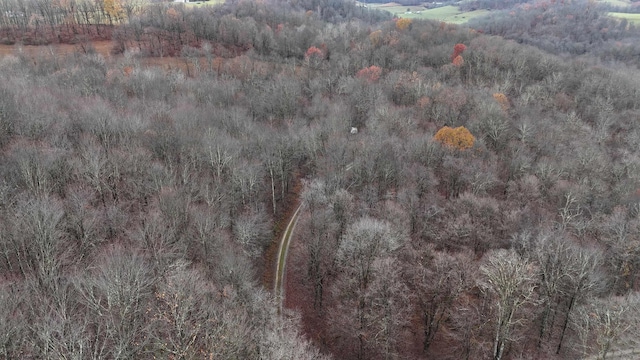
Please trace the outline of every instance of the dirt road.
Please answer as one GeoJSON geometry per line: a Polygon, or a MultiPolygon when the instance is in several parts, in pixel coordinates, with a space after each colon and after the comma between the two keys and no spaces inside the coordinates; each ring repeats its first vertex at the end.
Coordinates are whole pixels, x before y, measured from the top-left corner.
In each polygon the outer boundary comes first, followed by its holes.
{"type": "Polygon", "coordinates": [[[284,289],[287,257],[289,247],[291,240],[301,209],[302,205],[299,205],[291,217],[281,238],[278,252],[276,270],[274,285],[274,292],[279,304],[279,312],[281,312],[283,308],[285,293],[284,289]]]}

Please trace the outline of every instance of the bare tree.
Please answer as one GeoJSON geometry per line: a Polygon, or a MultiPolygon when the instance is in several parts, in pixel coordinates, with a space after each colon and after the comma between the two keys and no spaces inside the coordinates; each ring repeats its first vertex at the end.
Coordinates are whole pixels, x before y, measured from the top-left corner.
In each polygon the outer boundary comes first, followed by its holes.
{"type": "Polygon", "coordinates": [[[606,257],[607,265],[612,269],[613,275],[613,280],[612,288],[619,294],[623,294],[636,288],[637,276],[640,266],[640,242],[637,237],[640,233],[640,223],[637,218],[631,218],[624,207],[616,207],[611,215],[604,217],[602,225],[602,240],[607,247],[606,257]]]}
{"type": "Polygon", "coordinates": [[[107,179],[110,174],[109,167],[108,158],[105,152],[97,147],[95,143],[89,142],[80,154],[81,162],[80,177],[87,182],[96,193],[102,203],[103,207],[107,207],[107,201],[110,200],[109,184],[107,179]]]}
{"type": "Polygon", "coordinates": [[[535,237],[531,258],[537,265],[539,281],[539,285],[538,290],[542,309],[538,342],[538,347],[541,347],[544,341],[551,338],[558,313],[559,304],[564,298],[564,289],[570,269],[569,269],[571,253],[570,240],[558,234],[550,233],[542,233],[535,237]]]}
{"type": "Polygon", "coordinates": [[[566,283],[561,286],[564,293],[565,311],[564,309],[565,316],[556,353],[559,354],[562,348],[564,342],[566,331],[570,322],[575,306],[588,299],[592,296],[601,292],[604,286],[604,279],[601,274],[602,256],[598,251],[589,249],[579,248],[572,248],[567,261],[568,267],[565,279],[566,283]]]}
{"type": "Polygon", "coordinates": [[[592,359],[605,360],[609,354],[632,355],[637,354],[636,349],[638,345],[637,333],[638,329],[637,310],[638,294],[624,296],[595,299],[590,303],[579,306],[571,320],[572,327],[577,333],[580,340],[575,346],[582,351],[582,356],[592,359]],[[586,357],[590,354],[594,354],[594,357],[586,357]]]}
{"type": "Polygon", "coordinates": [[[137,15],[144,11],[145,6],[149,6],[149,0],[124,0],[120,3],[127,16],[127,22],[131,22],[132,18],[137,15]]]}
{"type": "Polygon", "coordinates": [[[229,226],[230,220],[228,217],[228,212],[223,208],[213,208],[215,207],[200,208],[196,207],[191,210],[191,216],[192,220],[191,233],[190,238],[198,245],[189,250],[196,250],[198,254],[196,257],[206,262],[209,258],[211,254],[217,253],[224,243],[223,240],[227,236],[225,231],[229,226]]]}
{"type": "Polygon", "coordinates": [[[261,188],[261,184],[260,177],[262,168],[261,164],[251,163],[244,161],[233,168],[231,176],[232,185],[236,199],[241,206],[251,206],[255,208],[258,207],[259,199],[258,195],[261,188]]]}
{"type": "Polygon", "coordinates": [[[493,307],[495,323],[495,330],[492,359],[499,360],[503,358],[506,346],[513,340],[512,331],[515,326],[524,323],[525,319],[518,315],[518,310],[525,305],[535,301],[535,270],[532,264],[521,257],[513,250],[496,250],[486,255],[487,259],[480,269],[483,276],[479,284],[492,299],[494,303],[493,307]]]}
{"type": "Polygon", "coordinates": [[[99,358],[104,355],[103,339],[92,338],[90,327],[90,318],[79,303],[71,283],[65,282],[51,293],[27,285],[27,289],[31,290],[27,316],[34,318],[29,323],[29,340],[31,349],[37,352],[40,357],[47,359],[75,359],[99,358]]]}
{"type": "Polygon", "coordinates": [[[354,200],[354,196],[344,189],[338,189],[332,196],[330,200],[331,202],[330,206],[333,216],[338,227],[336,234],[336,243],[338,243],[345,233],[347,229],[347,226],[353,216],[352,214],[355,207],[354,200]]]}
{"type": "Polygon", "coordinates": [[[510,139],[510,125],[503,112],[494,102],[484,102],[489,105],[481,106],[480,113],[480,122],[479,126],[482,131],[489,146],[496,151],[502,151],[510,139]]]}
{"type": "Polygon", "coordinates": [[[283,317],[274,317],[268,324],[261,337],[260,350],[260,356],[266,359],[283,360],[295,359],[306,360],[329,360],[330,357],[322,354],[307,340],[298,335],[295,320],[283,317]]]}
{"type": "Polygon", "coordinates": [[[34,275],[43,288],[51,290],[57,286],[58,280],[65,262],[65,250],[69,250],[68,245],[65,241],[65,234],[62,221],[64,213],[61,203],[57,199],[48,197],[41,199],[32,199],[20,202],[16,209],[13,237],[16,242],[18,265],[25,276],[34,275]]]}
{"type": "Polygon", "coordinates": [[[21,302],[25,300],[19,285],[13,284],[9,284],[2,287],[0,294],[0,356],[7,359],[20,357],[20,351],[22,347],[22,342],[26,339],[25,332],[26,321],[23,317],[23,313],[20,309],[21,302]]]}
{"type": "Polygon", "coordinates": [[[260,209],[255,211],[250,210],[238,215],[233,224],[234,239],[243,249],[245,253],[251,258],[259,256],[268,245],[271,240],[272,235],[270,222],[264,210],[260,209]]]}
{"type": "MultiPolygon", "coordinates": [[[[402,331],[409,322],[410,313],[408,292],[408,288],[402,279],[401,269],[399,261],[391,257],[385,257],[375,261],[374,266],[376,272],[381,275],[375,277],[366,294],[366,300],[370,307],[366,313],[368,326],[366,335],[368,344],[380,358],[386,360],[397,359],[402,348],[406,345],[403,340],[408,335],[402,331]]],[[[367,356],[373,357],[373,353],[367,356]]]]}
{"type": "Polygon", "coordinates": [[[217,180],[221,182],[230,175],[233,163],[237,160],[240,143],[227,134],[212,129],[208,129],[203,138],[203,145],[206,152],[208,162],[215,175],[217,180]]]}
{"type": "Polygon", "coordinates": [[[50,164],[51,162],[48,156],[31,149],[21,151],[16,154],[17,160],[22,182],[25,188],[31,192],[35,196],[45,196],[51,193],[53,189],[53,180],[49,171],[50,164]]]}
{"type": "Polygon", "coordinates": [[[417,290],[416,296],[422,317],[423,325],[423,351],[427,351],[432,343],[442,324],[448,319],[457,299],[470,284],[465,264],[469,259],[463,255],[455,256],[442,252],[434,252],[431,256],[423,254],[422,264],[413,265],[418,268],[415,281],[417,290]]]}
{"type": "Polygon", "coordinates": [[[327,193],[328,191],[324,182],[320,181],[312,181],[305,189],[302,195],[303,202],[308,216],[302,219],[302,226],[297,227],[303,232],[306,251],[308,255],[307,270],[307,275],[313,287],[314,301],[314,308],[321,312],[323,311],[323,299],[327,278],[332,271],[335,263],[337,250],[337,243],[334,239],[337,226],[333,221],[333,217],[329,207],[330,198],[327,193]]]}
{"type": "Polygon", "coordinates": [[[378,268],[374,265],[377,260],[390,255],[392,251],[400,246],[402,239],[387,223],[368,217],[363,217],[350,226],[341,241],[337,255],[341,276],[336,285],[335,291],[341,300],[340,314],[335,315],[341,317],[334,325],[343,327],[339,331],[351,339],[357,338],[357,344],[351,344],[350,348],[355,345],[355,352],[358,359],[368,358],[367,351],[373,344],[369,334],[371,302],[367,295],[371,283],[376,276],[386,276],[377,272],[378,268]]]}
{"type": "Polygon", "coordinates": [[[152,268],[156,274],[162,273],[169,264],[184,253],[183,249],[186,244],[180,242],[178,231],[175,227],[170,226],[170,222],[163,216],[157,212],[150,212],[142,217],[139,224],[128,234],[130,239],[134,241],[137,248],[142,250],[146,254],[152,268]]]}
{"type": "MultiPolygon", "coordinates": [[[[213,307],[209,312],[208,319],[203,329],[205,341],[205,348],[208,354],[213,358],[227,359],[254,358],[258,357],[259,345],[259,341],[253,341],[256,333],[255,329],[252,325],[252,320],[248,314],[241,307],[228,305],[226,306],[220,306],[217,304],[209,304],[213,307]]],[[[226,287],[223,291],[223,296],[232,297],[232,290],[226,287]]]]}
{"type": "Polygon", "coordinates": [[[213,295],[211,289],[197,271],[188,268],[189,263],[179,260],[170,266],[166,274],[156,290],[155,295],[157,307],[155,310],[153,330],[153,341],[158,349],[167,356],[182,359],[196,359],[202,356],[201,351],[204,340],[205,328],[211,324],[207,323],[208,317],[207,308],[208,302],[207,297],[213,295]]]}
{"type": "Polygon", "coordinates": [[[95,329],[93,336],[105,338],[109,358],[119,359],[141,358],[145,347],[149,340],[146,329],[148,321],[147,306],[153,293],[154,280],[149,267],[145,260],[139,255],[121,250],[117,250],[108,256],[87,276],[76,281],[75,287],[79,294],[81,301],[88,309],[92,322],[91,327],[95,329]]]}
{"type": "Polygon", "coordinates": [[[75,243],[75,247],[79,260],[89,257],[96,248],[104,239],[104,233],[101,224],[102,218],[99,211],[92,206],[92,201],[95,201],[95,197],[91,190],[87,187],[76,188],[70,189],[65,206],[65,218],[64,216],[65,229],[69,236],[75,243]]]}
{"type": "Polygon", "coordinates": [[[297,152],[294,146],[295,139],[291,136],[284,136],[277,134],[272,134],[268,140],[262,146],[263,148],[264,162],[268,171],[271,183],[272,201],[273,212],[275,215],[276,209],[276,199],[284,199],[289,190],[289,186],[292,173],[295,163],[295,157],[297,152]],[[279,196],[276,197],[276,179],[279,184],[278,188],[279,196]]]}
{"type": "Polygon", "coordinates": [[[467,296],[461,296],[454,305],[449,318],[448,325],[450,329],[446,334],[446,338],[454,341],[455,346],[451,349],[447,349],[444,354],[443,358],[452,359],[461,359],[468,360],[482,358],[487,358],[488,353],[490,353],[494,338],[491,330],[492,322],[486,315],[491,312],[492,303],[477,298],[482,296],[475,291],[467,296]]]}
{"type": "Polygon", "coordinates": [[[340,244],[338,252],[338,257],[341,264],[351,270],[355,276],[355,280],[359,287],[363,289],[367,287],[374,272],[372,268],[373,263],[376,258],[384,255],[398,248],[403,240],[394,231],[387,223],[368,217],[363,217],[350,226],[340,244]]]}

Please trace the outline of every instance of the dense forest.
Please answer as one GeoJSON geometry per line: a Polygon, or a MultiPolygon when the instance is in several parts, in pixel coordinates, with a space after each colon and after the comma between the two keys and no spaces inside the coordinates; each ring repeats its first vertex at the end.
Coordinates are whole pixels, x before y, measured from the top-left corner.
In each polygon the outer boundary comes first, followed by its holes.
{"type": "Polygon", "coordinates": [[[631,52],[638,37],[635,27],[613,21],[590,2],[579,1],[524,5],[507,18],[496,13],[469,28],[431,21],[393,19],[387,14],[338,0],[232,1],[213,7],[190,8],[183,5],[129,0],[74,1],[0,0],[0,41],[16,50],[0,60],[0,359],[604,359],[638,350],[640,323],[640,74],[635,56],[612,52],[611,40],[631,52]],[[285,308],[281,313],[271,289],[274,263],[273,246],[297,204],[302,205],[288,258],[285,308]],[[76,44],[74,54],[57,53],[58,43],[76,44]],[[93,45],[110,40],[110,54],[99,54],[93,45]],[[23,49],[29,44],[43,45],[34,57],[23,49]]]}
{"type": "MultiPolygon", "coordinates": [[[[552,2],[542,1],[528,2],[514,6],[508,2],[484,3],[485,0],[476,1],[462,4],[460,8],[468,10],[487,7],[501,10],[492,12],[487,16],[470,20],[470,26],[484,33],[496,35],[522,43],[532,45],[551,53],[561,55],[568,55],[571,59],[582,54],[588,63],[596,61],[610,65],[621,63],[638,67],[640,63],[640,31],[632,21],[607,16],[606,11],[613,10],[611,6],[595,2],[566,1],[552,2]]],[[[623,10],[637,12],[634,7],[630,6],[623,10]]]]}

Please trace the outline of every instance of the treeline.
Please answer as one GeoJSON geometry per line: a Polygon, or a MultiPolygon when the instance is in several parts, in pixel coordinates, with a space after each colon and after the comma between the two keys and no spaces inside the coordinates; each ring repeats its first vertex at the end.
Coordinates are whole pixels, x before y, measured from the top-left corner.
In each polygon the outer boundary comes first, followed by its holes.
{"type": "Polygon", "coordinates": [[[277,25],[288,24],[293,27],[305,22],[303,18],[311,16],[317,20],[335,23],[359,19],[370,23],[390,19],[390,13],[361,8],[351,2],[318,0],[299,1],[295,3],[273,2],[268,4],[243,1],[200,9],[164,2],[153,2],[146,0],[63,1],[31,0],[24,1],[12,0],[0,0],[0,42],[7,44],[21,43],[27,45],[38,45],[54,43],[76,43],[91,40],[112,39],[113,25],[118,25],[115,39],[119,42],[114,51],[123,51],[128,42],[133,42],[149,56],[172,56],[178,54],[182,46],[198,44],[202,41],[219,42],[234,54],[233,49],[244,50],[254,47],[261,51],[270,51],[270,43],[275,41],[274,37],[295,36],[295,32],[288,31],[280,32],[277,25]]]}
{"type": "Polygon", "coordinates": [[[145,0],[109,0],[93,1],[89,0],[73,1],[22,0],[0,0],[0,42],[7,44],[21,43],[27,45],[39,45],[53,43],[75,43],[88,40],[105,39],[110,39],[112,25],[124,22],[141,13],[149,2],[145,0]]]}
{"type": "Polygon", "coordinates": [[[425,358],[457,359],[578,358],[631,349],[637,346],[640,257],[640,156],[638,70],[589,65],[593,60],[568,60],[525,45],[444,23],[403,19],[377,23],[355,17],[328,22],[304,5],[283,5],[278,1],[264,5],[246,2],[228,4],[221,10],[166,7],[156,18],[147,13],[116,30],[125,45],[125,55],[107,60],[96,54],[77,54],[64,58],[6,57],[0,61],[0,269],[2,276],[0,350],[6,358],[155,358],[321,359],[331,354],[340,359],[425,358]],[[303,181],[302,210],[288,264],[287,309],[282,317],[260,281],[275,227],[299,178],[303,181]],[[136,21],[144,25],[144,35],[173,31],[168,20],[177,14],[181,26],[203,22],[217,26],[208,39],[178,31],[174,46],[189,71],[145,67],[134,50],[136,21]],[[433,137],[443,126],[467,128],[464,146],[449,146],[433,137]],[[227,49],[247,32],[255,35],[237,57],[227,49]],[[271,33],[270,52],[258,50],[254,41],[271,33]],[[220,24],[248,24],[233,33],[220,24]]]}
{"type": "Polygon", "coordinates": [[[213,8],[191,9],[181,6],[158,5],[150,7],[139,17],[118,29],[114,34],[114,38],[117,42],[115,52],[122,52],[128,49],[137,49],[147,56],[178,56],[185,46],[200,48],[204,41],[210,44],[214,53],[226,57],[235,56],[251,49],[260,55],[302,59],[304,53],[316,36],[316,32],[327,22],[333,24],[361,21],[372,23],[390,19],[391,15],[385,12],[357,7],[354,3],[339,1],[322,1],[315,0],[292,3],[278,1],[263,3],[248,1],[224,4],[213,8]]]}
{"type": "Polygon", "coordinates": [[[526,44],[532,45],[553,54],[567,54],[572,56],[588,54],[590,58],[613,63],[620,62],[635,66],[639,66],[637,54],[640,52],[639,33],[635,26],[624,19],[619,19],[607,16],[605,8],[597,4],[584,1],[570,2],[552,2],[541,1],[530,4],[525,4],[508,10],[493,12],[487,16],[469,20],[469,26],[485,33],[499,36],[526,44]]]}
{"type": "Polygon", "coordinates": [[[630,3],[629,5],[623,6],[617,6],[611,3],[603,3],[599,6],[605,11],[610,12],[631,13],[640,13],[640,8],[637,3],[630,3]]]}

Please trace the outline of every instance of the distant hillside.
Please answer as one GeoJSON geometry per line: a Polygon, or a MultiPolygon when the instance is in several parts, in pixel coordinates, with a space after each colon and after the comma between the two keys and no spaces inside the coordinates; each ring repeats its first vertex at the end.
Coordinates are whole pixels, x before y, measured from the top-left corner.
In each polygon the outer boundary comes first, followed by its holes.
{"type": "Polygon", "coordinates": [[[560,54],[580,55],[587,54],[591,57],[596,57],[605,62],[621,62],[634,65],[640,64],[636,55],[640,53],[639,31],[635,26],[624,20],[608,16],[604,8],[593,3],[580,1],[567,3],[555,3],[537,2],[532,5],[526,4],[509,10],[494,12],[485,17],[471,20],[469,26],[489,34],[498,35],[505,38],[515,40],[521,43],[533,45],[551,53],[560,54]]]}

